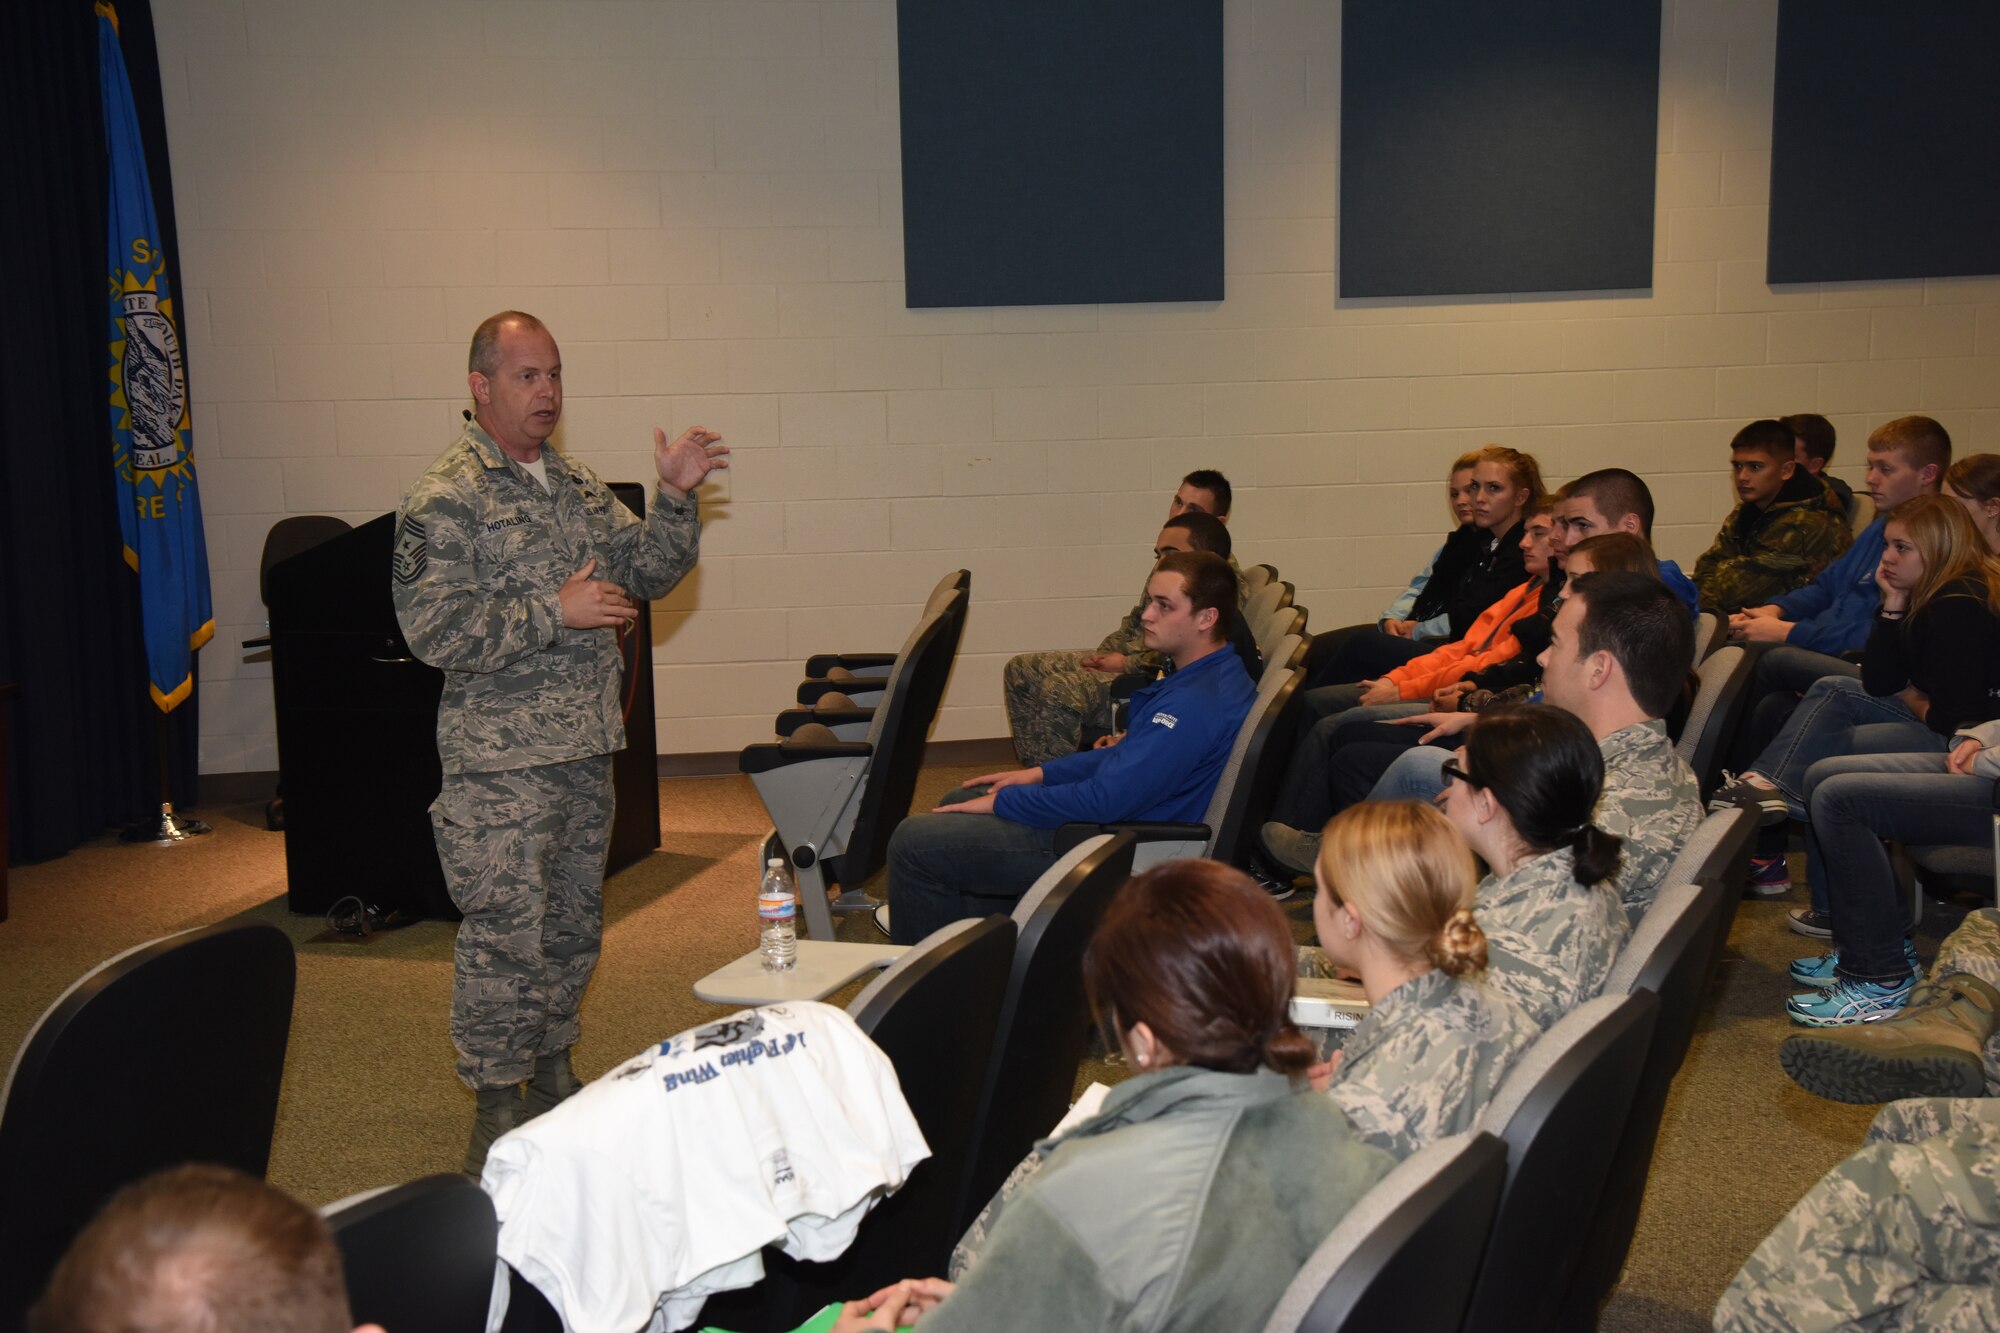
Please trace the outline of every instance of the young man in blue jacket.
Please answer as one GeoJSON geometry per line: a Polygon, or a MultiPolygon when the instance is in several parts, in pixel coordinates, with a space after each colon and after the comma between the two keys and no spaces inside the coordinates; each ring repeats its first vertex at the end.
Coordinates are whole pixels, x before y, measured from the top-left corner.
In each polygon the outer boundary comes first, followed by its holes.
{"type": "MultiPolygon", "coordinates": [[[[1951,459],[1951,441],[1944,427],[1927,416],[1904,416],[1881,425],[1867,442],[1867,490],[1876,505],[1876,518],[1812,582],[1765,605],[1752,607],[1730,616],[1729,637],[1735,643],[1767,646],[1759,657],[1746,698],[1743,720],[1731,744],[1729,766],[1737,771],[1749,770],[1795,709],[1802,694],[1817,680],[1830,674],[1858,678],[1859,668],[1839,655],[1858,652],[1867,642],[1879,600],[1874,576],[1884,548],[1884,522],[1895,507],[1918,495],[1937,492],[1951,459]]],[[[1778,835],[1772,835],[1754,860],[1751,892],[1758,896],[1781,896],[1790,889],[1789,874],[1778,835]]],[[[1819,939],[1830,936],[1823,905],[1793,913],[1792,929],[1819,939]]]]}
{"type": "Polygon", "coordinates": [[[1146,648],[1168,655],[1174,670],[1131,696],[1128,733],[1116,744],[1057,758],[1034,768],[991,774],[974,779],[930,813],[904,819],[892,837],[887,853],[889,925],[894,942],[911,945],[952,921],[1008,911],[1055,860],[1055,831],[1066,822],[1201,822],[1257,689],[1228,643],[1229,620],[1237,614],[1236,577],[1224,560],[1210,552],[1173,552],[1162,558],[1148,582],[1142,621],[1146,648]]]}

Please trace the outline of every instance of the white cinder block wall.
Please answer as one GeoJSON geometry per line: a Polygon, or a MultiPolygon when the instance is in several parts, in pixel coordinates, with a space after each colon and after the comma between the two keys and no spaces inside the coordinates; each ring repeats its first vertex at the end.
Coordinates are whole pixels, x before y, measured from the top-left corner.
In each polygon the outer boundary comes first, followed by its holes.
{"type": "Polygon", "coordinates": [[[705,499],[704,561],[654,617],[662,750],[719,752],[764,737],[809,651],[893,647],[934,579],[961,563],[974,571],[974,610],[938,737],[1004,736],[1000,664],[1020,649],[1092,645],[1135,598],[1168,491],[1188,467],[1222,467],[1239,487],[1233,529],[1243,559],[1276,563],[1322,629],[1373,614],[1430,551],[1444,525],[1441,471],[1461,449],[1490,440],[1534,451],[1552,480],[1617,463],[1649,476],[1661,506],[1661,551],[1690,563],[1727,509],[1726,440],[1745,419],[1817,409],[1840,427],[1839,471],[1858,478],[1863,437],[1881,419],[1919,409],[1944,419],[1962,450],[1995,447],[2000,427],[2000,281],[1966,279],[1770,288],[1763,282],[1774,0],[1665,0],[1655,281],[1649,293],[1338,303],[1334,290],[1338,5],[1329,0],[1226,0],[1227,299],[1218,304],[910,311],[903,307],[894,0],[155,0],[187,290],[183,295],[219,630],[202,659],[203,771],[276,767],[268,673],[232,646],[262,628],[256,569],[265,531],[286,513],[383,513],[457,431],[468,334],[485,314],[512,305],[541,314],[561,341],[569,397],[560,442],[610,480],[647,477],[649,426],[710,425],[733,443],[735,469],[705,499]]]}

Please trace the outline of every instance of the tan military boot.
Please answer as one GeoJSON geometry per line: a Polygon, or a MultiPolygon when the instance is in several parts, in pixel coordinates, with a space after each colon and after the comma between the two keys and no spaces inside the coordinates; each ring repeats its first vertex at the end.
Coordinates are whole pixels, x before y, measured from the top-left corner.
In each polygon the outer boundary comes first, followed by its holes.
{"type": "Polygon", "coordinates": [[[570,1051],[566,1049],[557,1053],[541,1055],[536,1058],[533,1075],[523,1088],[524,1118],[531,1119],[548,1111],[580,1090],[583,1085],[573,1072],[570,1051]]]}
{"type": "Polygon", "coordinates": [[[524,1109],[519,1084],[499,1088],[476,1090],[477,1107],[475,1120],[467,1150],[463,1171],[475,1181],[480,1179],[488,1152],[497,1138],[524,1123],[527,1115],[524,1109]]]}
{"type": "Polygon", "coordinates": [[[1784,1039],[1778,1053],[1784,1070],[1804,1089],[1835,1101],[1863,1104],[1926,1096],[1982,1097],[1986,1081],[1983,1051],[2000,1011],[2000,991],[1968,973],[1955,973],[1915,987],[1909,1005],[1897,1016],[1872,1023],[1796,1032],[1784,1039]]]}

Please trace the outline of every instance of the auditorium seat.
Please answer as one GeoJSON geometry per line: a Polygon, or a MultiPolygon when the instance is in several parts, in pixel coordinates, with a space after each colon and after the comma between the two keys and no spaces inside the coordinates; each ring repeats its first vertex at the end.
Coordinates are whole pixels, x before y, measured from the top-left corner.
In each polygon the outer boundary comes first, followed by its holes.
{"type": "Polygon", "coordinates": [[[1726,624],[1722,617],[1713,612],[1701,611],[1696,616],[1694,631],[1694,648],[1689,670],[1694,671],[1725,641],[1726,624]]]}
{"type": "Polygon", "coordinates": [[[1500,1137],[1508,1148],[1508,1177],[1464,1325],[1468,1333],[1551,1329],[1577,1268],[1588,1226],[1597,1208],[1647,1056],[1660,1002],[1648,991],[1591,999],[1560,1019],[1521,1055],[1482,1116],[1481,1128],[1500,1137]]]}
{"type": "MultiPolygon", "coordinates": [[[[750,776],[774,823],[762,854],[787,856],[798,879],[801,910],[811,938],[830,941],[834,937],[826,891],[841,886],[840,910],[870,910],[876,905],[858,886],[883,864],[889,837],[909,810],[927,741],[952,665],[963,616],[949,608],[922,619],[899,654],[885,683],[882,703],[870,711],[864,739],[844,739],[823,724],[799,724],[780,742],[748,745],[739,753],[739,770],[750,776]]],[[[950,595],[961,602],[965,595],[960,589],[950,595]]]]}
{"type": "MultiPolygon", "coordinates": [[[[807,660],[794,702],[808,708],[829,692],[843,694],[852,705],[871,706],[877,702],[897,655],[893,653],[832,653],[814,655],[807,660]]],[[[963,614],[969,600],[970,572],[963,569],[946,574],[932,590],[917,618],[918,622],[952,608],[961,617],[957,629],[962,632],[963,614]]]]}
{"type": "Polygon", "coordinates": [[[1561,1319],[1564,1328],[1594,1329],[1598,1310],[1616,1284],[1630,1248],[1669,1090],[1691,1043],[1715,957],[1714,936],[1728,918],[1730,892],[1719,883],[1665,887],[1643,917],[1605,981],[1605,996],[1647,991],[1659,998],[1659,1010],[1638,1085],[1595,1215],[1585,1234],[1583,1248],[1561,1319]]]}
{"type": "Polygon", "coordinates": [[[1265,623],[1274,612],[1293,604],[1295,592],[1291,584],[1275,581],[1265,585],[1247,598],[1241,608],[1241,612],[1246,622],[1255,629],[1265,623]]]}
{"type": "Polygon", "coordinates": [[[1455,1330],[1463,1317],[1493,1223],[1507,1172],[1506,1147],[1491,1133],[1453,1135],[1427,1145],[1399,1164],[1356,1203],[1294,1279],[1264,1327],[1264,1333],[1367,1333],[1381,1329],[1455,1330]]]}
{"type": "Polygon", "coordinates": [[[1266,563],[1241,568],[1241,578],[1246,598],[1270,583],[1277,581],[1278,573],[1274,566],[1266,563]]]}
{"type": "Polygon", "coordinates": [[[1139,843],[1134,868],[1144,869],[1165,860],[1202,855],[1241,867],[1247,863],[1257,833],[1272,807],[1288,757],[1284,741],[1292,735],[1304,672],[1294,664],[1303,650],[1303,641],[1288,635],[1267,660],[1257,696],[1238,733],[1201,824],[1120,821],[1112,824],[1068,823],[1058,828],[1056,849],[1059,854],[1098,833],[1132,831],[1139,843]]]}
{"type": "Polygon", "coordinates": [[[476,1182],[456,1173],[430,1176],[335,1203],[322,1210],[341,1256],[349,1301],[356,1324],[379,1324],[389,1330],[424,1330],[428,1333],[483,1333],[494,1286],[498,1227],[492,1200],[476,1182]]]}
{"type": "Polygon", "coordinates": [[[115,1191],[161,1169],[191,1161],[216,1162],[261,1178],[268,1163],[288,1040],[296,971],[292,943],[274,924],[235,922],[206,927],[142,944],[96,967],[66,990],[28,1032],[0,1095],[0,1328],[14,1328],[71,1240],[115,1191]]]}
{"type": "Polygon", "coordinates": [[[947,925],[913,947],[866,987],[847,1007],[855,1022],[890,1058],[909,1107],[932,1152],[900,1190],[881,1202],[862,1224],[851,1247],[838,1259],[821,1264],[796,1261],[769,1247],[763,1253],[766,1277],[754,1287],[711,1298],[700,1315],[701,1324],[747,1333],[794,1329],[830,1302],[862,1296],[910,1275],[943,1275],[960,1232],[955,1225],[976,1120],[1015,949],[1016,928],[1010,917],[996,916],[947,925]]]}
{"type": "Polygon", "coordinates": [[[1755,661],[1739,646],[1725,646],[1707,656],[1696,669],[1699,685],[1674,748],[1694,772],[1705,800],[1717,781],[1725,746],[1736,732],[1755,661]]]}
{"type": "Polygon", "coordinates": [[[1037,1139],[1047,1136],[1068,1109],[1089,1028],[1088,1007],[1082,983],[1082,957],[1103,910],[1131,873],[1135,843],[1128,835],[1092,837],[1064,855],[1030,888],[1011,913],[1017,929],[1017,944],[973,1135],[966,1186],[956,1225],[962,1233],[1037,1139]]]}
{"type": "Polygon", "coordinates": [[[1872,497],[1864,491],[1856,491],[1853,497],[1853,509],[1850,519],[1851,531],[1856,537],[1871,524],[1876,514],[1876,506],[1872,497]]]}

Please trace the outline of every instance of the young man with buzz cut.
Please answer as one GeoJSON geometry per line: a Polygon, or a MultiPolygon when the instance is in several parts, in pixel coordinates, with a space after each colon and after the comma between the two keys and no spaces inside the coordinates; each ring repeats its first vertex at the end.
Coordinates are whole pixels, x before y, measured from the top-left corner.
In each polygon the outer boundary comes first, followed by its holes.
{"type": "Polygon", "coordinates": [[[1201,822],[1258,688],[1228,644],[1229,623],[1236,615],[1236,576],[1214,552],[1175,552],[1160,560],[1147,584],[1143,621],[1146,648],[1165,654],[1175,669],[1131,698],[1128,732],[1114,745],[1063,756],[1033,767],[975,777],[928,814],[913,815],[898,825],[887,850],[888,930],[897,944],[913,944],[953,921],[1007,911],[1056,860],[1055,832],[1067,822],[1201,822]]]}
{"type": "Polygon", "coordinates": [[[1698,559],[1693,576],[1704,608],[1726,614],[1764,603],[1805,584],[1851,543],[1849,524],[1818,479],[1798,468],[1793,433],[1780,421],[1765,419],[1746,424],[1731,441],[1731,463],[1738,502],[1707,551],[1698,559]]]}
{"type": "MultiPolygon", "coordinates": [[[[1655,504],[1648,485],[1636,474],[1624,468],[1604,468],[1587,473],[1566,484],[1556,495],[1551,543],[1553,560],[1562,569],[1569,549],[1587,539],[1613,532],[1625,532],[1642,539],[1651,549],[1655,504]]],[[[1695,586],[1674,560],[1658,559],[1660,581],[1679,597],[1693,615],[1698,609],[1699,597],[1695,586]]]]}

